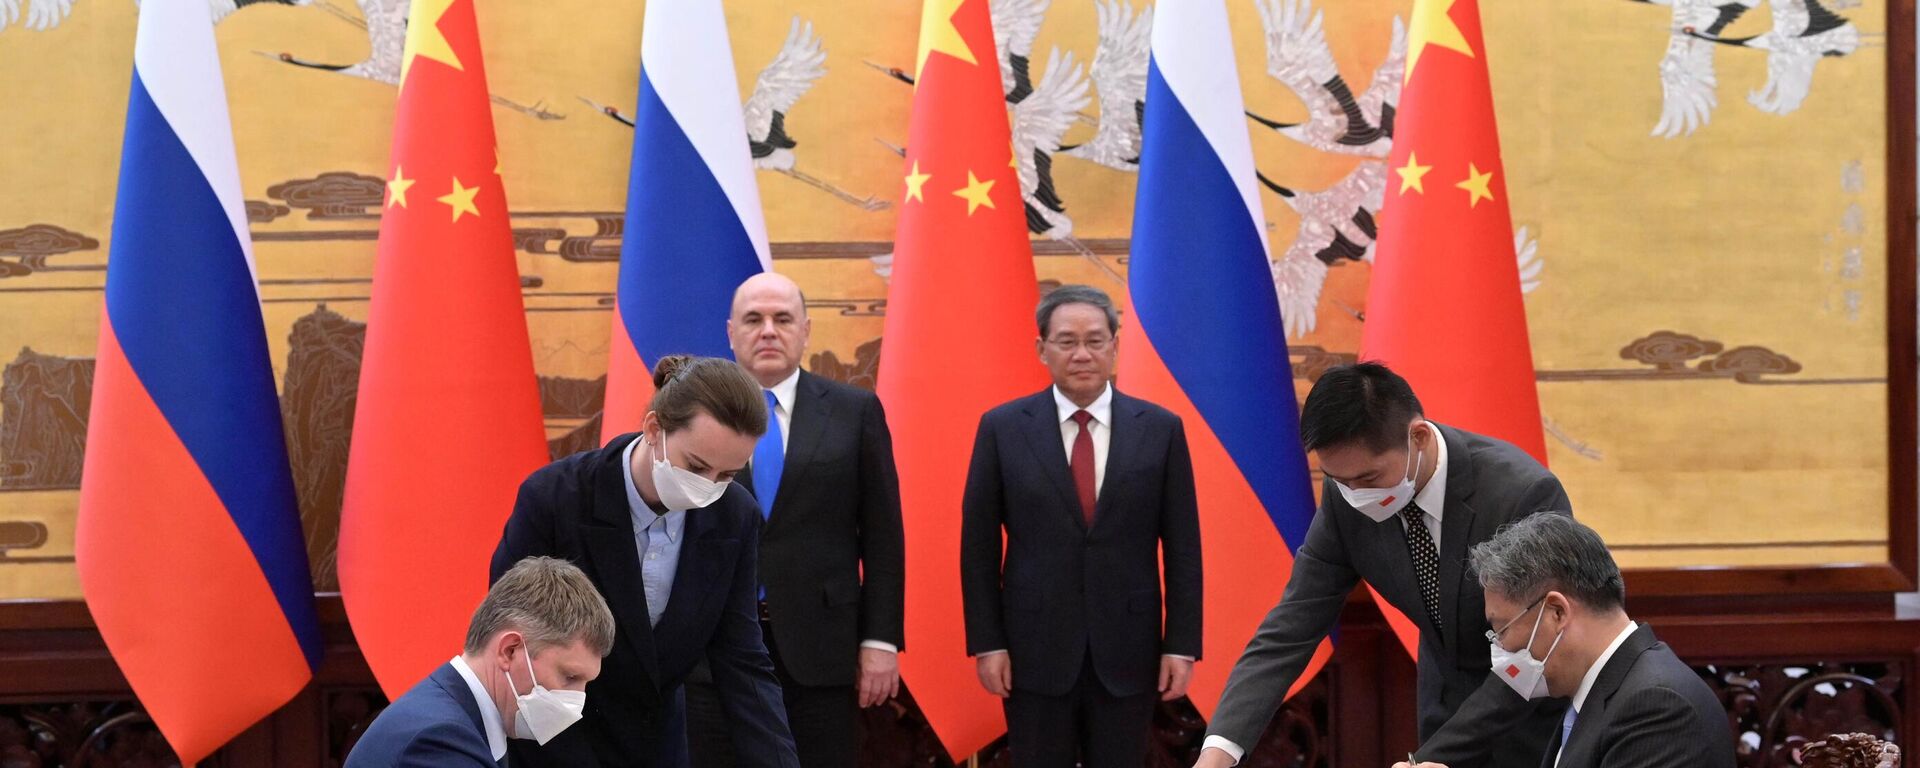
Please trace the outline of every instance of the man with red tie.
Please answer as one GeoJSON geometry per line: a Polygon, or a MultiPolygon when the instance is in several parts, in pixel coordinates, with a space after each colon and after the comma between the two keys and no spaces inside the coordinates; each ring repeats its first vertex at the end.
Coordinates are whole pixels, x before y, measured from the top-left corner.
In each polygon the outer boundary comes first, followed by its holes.
{"type": "Polygon", "coordinates": [[[1047,294],[1037,307],[1037,352],[1052,374],[1052,388],[999,406],[982,416],[964,492],[961,557],[967,647],[986,690],[1003,698],[1012,764],[1018,768],[1087,766],[1136,768],[1143,764],[1154,702],[1181,697],[1201,648],[1202,592],[1199,528],[1191,463],[1181,418],[1162,408],[1117,392],[1110,383],[1117,355],[1118,314],[1107,295],[1089,286],[1065,285],[1047,294]]]}

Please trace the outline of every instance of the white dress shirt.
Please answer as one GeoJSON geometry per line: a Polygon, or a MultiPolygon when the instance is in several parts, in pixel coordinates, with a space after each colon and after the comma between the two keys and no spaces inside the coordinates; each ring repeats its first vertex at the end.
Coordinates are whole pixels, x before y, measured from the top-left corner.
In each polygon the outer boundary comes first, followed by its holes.
{"type": "Polygon", "coordinates": [[[474,672],[466,662],[463,656],[455,656],[450,663],[465,681],[478,705],[492,756],[496,763],[503,759],[507,752],[506,734],[503,727],[502,717],[496,705],[474,672]]]}
{"type": "MultiPolygon", "coordinates": [[[[1424,421],[1433,433],[1437,456],[1435,471],[1426,484],[1417,491],[1413,501],[1422,511],[1427,530],[1432,539],[1436,553],[1440,549],[1448,464],[1448,454],[1445,440],[1437,425],[1424,421]]],[[[1221,736],[1211,734],[1203,742],[1203,748],[1218,748],[1227,753],[1237,765],[1244,756],[1244,748],[1221,736]]],[[[1403,516],[1395,515],[1405,531],[1408,527],[1403,516]]]]}
{"type": "MultiPolygon", "coordinates": [[[[1103,484],[1111,439],[1112,407],[1113,388],[1109,383],[1095,400],[1085,408],[1092,416],[1086,427],[1089,431],[1093,446],[1096,499],[1103,484]]],[[[1063,445],[1070,465],[1073,444],[1077,438],[1080,426],[1072,420],[1073,415],[1083,409],[1065,396],[1056,385],[1052,390],[1060,423],[1063,445]]],[[[1194,657],[1180,654],[1162,654],[1166,657],[1194,661],[1194,657]]],[[[976,657],[1005,653],[1004,648],[980,653],[976,657]]]]}
{"type": "MultiPolygon", "coordinates": [[[[1448,463],[1448,454],[1445,440],[1436,424],[1425,422],[1433,434],[1437,457],[1436,468],[1431,478],[1415,495],[1414,502],[1424,513],[1423,517],[1436,551],[1440,552],[1442,529],[1443,509],[1445,498],[1448,463]]],[[[1405,517],[1399,517],[1404,530],[1406,526],[1405,517]]]]}
{"type": "MultiPolygon", "coordinates": [[[[797,367],[794,372],[773,387],[767,390],[773,393],[777,404],[771,416],[777,419],[782,445],[782,454],[786,455],[790,446],[792,415],[797,395],[797,382],[801,371],[797,367]]],[[[894,653],[898,653],[898,646],[884,641],[868,639],[860,643],[860,648],[869,648],[894,653]]]]}
{"type": "Polygon", "coordinates": [[[790,442],[792,413],[797,395],[797,382],[801,371],[797,367],[794,372],[770,389],[776,399],[777,405],[772,416],[777,419],[782,443],[782,455],[786,453],[790,442]]]}
{"type": "MultiPolygon", "coordinates": [[[[1577,714],[1582,708],[1587,697],[1601,672],[1621,645],[1640,627],[1630,619],[1626,625],[1588,669],[1572,700],[1571,709],[1577,714]]],[[[1555,766],[1558,765],[1566,745],[1564,739],[1555,755],[1555,766]]]]}

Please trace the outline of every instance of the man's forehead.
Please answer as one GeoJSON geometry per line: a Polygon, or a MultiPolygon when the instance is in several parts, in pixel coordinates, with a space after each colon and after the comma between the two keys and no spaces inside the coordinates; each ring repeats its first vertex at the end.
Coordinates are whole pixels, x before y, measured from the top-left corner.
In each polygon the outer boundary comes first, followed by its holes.
{"type": "Polygon", "coordinates": [[[1323,469],[1331,469],[1336,472],[1344,470],[1349,471],[1357,469],[1361,472],[1371,469],[1392,456],[1393,451],[1377,452],[1370,450],[1362,441],[1354,441],[1316,450],[1323,469]]]}
{"type": "Polygon", "coordinates": [[[1485,604],[1487,615],[1490,619],[1497,618],[1509,618],[1524,611],[1526,607],[1492,591],[1485,591],[1485,604]]]}
{"type": "Polygon", "coordinates": [[[741,308],[743,312],[748,313],[758,312],[765,313],[792,311],[798,308],[800,304],[797,295],[790,293],[781,294],[765,292],[761,292],[756,295],[750,295],[741,302],[741,308]]]}

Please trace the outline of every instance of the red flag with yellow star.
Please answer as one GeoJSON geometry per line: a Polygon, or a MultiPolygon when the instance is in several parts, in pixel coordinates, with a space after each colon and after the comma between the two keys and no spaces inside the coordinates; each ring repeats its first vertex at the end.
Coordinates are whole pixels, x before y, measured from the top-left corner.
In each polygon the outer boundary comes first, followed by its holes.
{"type": "MultiPolygon", "coordinates": [[[[1489,77],[1477,0],[1415,0],[1409,34],[1406,78],[1396,116],[1387,192],[1367,301],[1361,357],[1387,364],[1411,382],[1430,419],[1507,441],[1547,461],[1489,77]]],[[[1400,616],[1394,627],[1411,653],[1414,627],[1400,616]]]]}
{"type": "Polygon", "coordinates": [[[877,388],[888,412],[907,536],[906,631],[913,645],[899,657],[903,678],[943,744],[957,760],[978,750],[1004,729],[998,701],[981,689],[956,623],[962,614],[959,561],[960,505],[973,439],[982,413],[999,404],[1039,390],[1049,381],[1035,354],[1032,319],[1038,292],[1011,144],[987,0],[925,0],[918,63],[877,388]]]}
{"type": "Polygon", "coordinates": [[[343,601],[363,654],[386,694],[395,699],[458,651],[472,613],[488,587],[488,565],[522,480],[549,459],[533,365],[472,0],[413,0],[408,25],[348,469],[337,559],[343,601]]]}

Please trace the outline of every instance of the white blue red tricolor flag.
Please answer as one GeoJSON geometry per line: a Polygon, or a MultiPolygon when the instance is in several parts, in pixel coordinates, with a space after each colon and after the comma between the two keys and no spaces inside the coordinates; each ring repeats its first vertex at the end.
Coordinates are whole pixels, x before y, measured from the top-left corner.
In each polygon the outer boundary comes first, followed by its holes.
{"type": "Polygon", "coordinates": [[[725,327],[735,287],[754,273],[770,269],[770,254],[724,14],[720,0],[647,3],[644,20],[640,78],[625,225],[609,359],[609,371],[602,439],[638,429],[653,391],[649,367],[663,355],[684,353],[731,358],[725,327]]]}
{"type": "Polygon", "coordinates": [[[76,543],[78,568],[87,604],[110,651],[143,704],[185,765],[194,764],[293,697],[308,682],[322,652],[309,573],[264,326],[227,105],[208,5],[200,0],[145,0],[140,13],[93,389],[76,543]]]}
{"type": "Polygon", "coordinates": [[[1225,6],[1222,0],[1191,0],[1158,5],[1153,26],[1129,277],[1136,332],[1125,339],[1118,378],[1124,387],[1181,415],[1191,441],[1205,555],[1205,663],[1195,667],[1189,697],[1209,717],[1240,651],[1279,596],[1315,509],[1311,480],[1298,433],[1296,403],[1280,311],[1269,268],[1265,230],[1225,6]]]}

